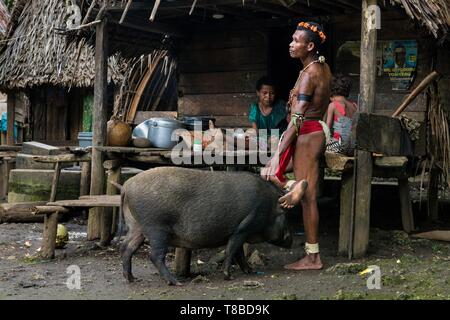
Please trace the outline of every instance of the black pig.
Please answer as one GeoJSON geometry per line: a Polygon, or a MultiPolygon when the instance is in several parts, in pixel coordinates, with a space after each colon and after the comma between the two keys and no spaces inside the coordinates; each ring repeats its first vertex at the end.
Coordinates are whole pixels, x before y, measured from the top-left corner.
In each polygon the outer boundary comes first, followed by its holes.
{"type": "Polygon", "coordinates": [[[172,275],[165,264],[165,257],[169,246],[193,249],[218,247],[226,244],[226,257],[224,263],[224,272],[226,280],[230,278],[230,268],[234,258],[242,270],[247,273],[252,272],[244,257],[243,246],[244,242],[255,243],[264,241],[284,247],[291,247],[292,237],[288,228],[284,210],[280,207],[278,201],[280,190],[270,183],[263,180],[257,175],[246,172],[215,172],[175,167],[160,167],[142,172],[125,182],[121,191],[121,211],[129,230],[126,238],[121,247],[121,252],[124,277],[129,281],[133,281],[131,262],[132,256],[144,241],[144,237],[149,240],[151,248],[150,259],[168,284],[180,285],[176,278],[172,275]]]}

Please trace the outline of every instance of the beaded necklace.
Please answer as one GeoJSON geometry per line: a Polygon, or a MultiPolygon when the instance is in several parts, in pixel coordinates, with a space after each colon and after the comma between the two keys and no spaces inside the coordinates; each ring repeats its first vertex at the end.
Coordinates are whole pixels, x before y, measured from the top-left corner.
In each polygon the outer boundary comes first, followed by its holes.
{"type": "Polygon", "coordinates": [[[296,90],[300,82],[302,75],[311,65],[315,63],[319,63],[323,64],[325,62],[325,58],[322,56],[321,55],[318,59],[311,62],[305,67],[301,70],[300,69],[299,75],[295,84],[292,90],[290,91],[288,103],[289,109],[291,109],[295,100],[296,93],[295,95],[296,90]]]}

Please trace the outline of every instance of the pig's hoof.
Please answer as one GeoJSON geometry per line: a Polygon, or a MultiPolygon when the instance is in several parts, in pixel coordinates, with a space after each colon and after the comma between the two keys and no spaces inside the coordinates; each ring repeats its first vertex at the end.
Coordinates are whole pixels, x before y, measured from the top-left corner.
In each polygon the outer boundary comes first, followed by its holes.
{"type": "Polygon", "coordinates": [[[252,270],[254,269],[249,268],[245,270],[242,271],[245,273],[249,275],[257,274],[256,273],[256,271],[252,270]]]}
{"type": "Polygon", "coordinates": [[[229,281],[230,280],[234,280],[234,277],[229,274],[224,274],[224,280],[229,281]]]}
{"type": "Polygon", "coordinates": [[[183,286],[183,284],[181,282],[177,281],[169,280],[171,281],[167,281],[167,284],[171,286],[183,286]]]}
{"type": "Polygon", "coordinates": [[[131,274],[124,274],[124,276],[127,282],[130,283],[134,282],[137,279],[131,274]]]}

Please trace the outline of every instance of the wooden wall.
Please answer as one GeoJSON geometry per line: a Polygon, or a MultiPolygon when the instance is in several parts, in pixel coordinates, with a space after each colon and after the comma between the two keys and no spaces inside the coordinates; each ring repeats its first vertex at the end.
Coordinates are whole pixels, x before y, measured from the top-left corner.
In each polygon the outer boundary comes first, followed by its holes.
{"type": "Polygon", "coordinates": [[[73,88],[69,91],[64,88],[45,86],[31,89],[29,93],[30,101],[30,126],[31,134],[30,139],[54,145],[74,145],[78,143],[78,132],[81,131],[82,125],[83,99],[84,89],[73,88]]]}
{"type": "MultiPolygon", "coordinates": [[[[432,62],[436,57],[437,41],[429,35],[424,28],[420,28],[410,19],[406,17],[406,15],[395,12],[381,12],[382,18],[381,29],[378,33],[378,40],[416,40],[418,46],[416,75],[415,79],[410,88],[417,86],[423,78],[427,76],[432,70],[432,62]]],[[[375,112],[381,114],[390,115],[401,103],[405,97],[412,90],[404,91],[393,91],[389,77],[382,73],[382,75],[377,75],[376,84],[376,91],[375,112]]],[[[337,52],[341,45],[348,41],[353,41],[360,40],[360,17],[336,17],[333,22],[333,26],[331,36],[333,40],[333,62],[336,63],[337,52]]],[[[421,93],[411,104],[406,110],[406,115],[419,120],[423,120],[425,115],[426,103],[425,95],[421,93]]],[[[355,74],[351,76],[353,82],[353,86],[351,98],[357,100],[359,89],[359,74],[355,74]]],[[[359,58],[351,63],[359,64],[359,58]]]]}
{"type": "Polygon", "coordinates": [[[179,98],[178,111],[180,115],[213,115],[217,120],[216,124],[221,127],[249,127],[248,112],[250,103],[256,99],[255,90],[256,81],[267,72],[268,42],[265,33],[255,31],[243,31],[228,31],[209,33],[196,33],[183,49],[180,55],[179,68],[180,72],[179,87],[181,97],[179,98]]]}
{"type": "Polygon", "coordinates": [[[438,48],[436,70],[442,74],[443,76],[439,83],[439,91],[441,95],[441,102],[450,115],[450,54],[450,41],[448,41],[438,48]]]}
{"type": "MultiPolygon", "coordinates": [[[[297,73],[297,66],[286,69],[291,61],[280,63],[280,58],[289,60],[289,56],[279,54],[276,59],[270,58],[277,52],[287,47],[292,30],[287,28],[276,33],[247,30],[216,32],[197,32],[181,50],[179,67],[180,73],[179,85],[180,97],[178,108],[180,115],[212,115],[216,117],[220,126],[250,126],[247,119],[249,104],[256,99],[254,86],[257,79],[268,72],[281,79],[284,71],[286,83],[281,83],[289,89],[295,80],[290,81],[291,68],[297,73]],[[276,38],[283,34],[288,35],[286,40],[275,42],[273,34],[277,34],[276,38]],[[278,66],[273,67],[276,61],[278,66]]],[[[441,47],[424,27],[420,27],[416,22],[408,18],[402,10],[389,10],[382,13],[382,24],[378,36],[378,41],[401,40],[416,40],[418,46],[417,65],[415,79],[408,91],[393,91],[389,76],[381,71],[377,77],[376,90],[375,113],[391,115],[415,86],[432,71],[434,61],[438,71],[445,75],[440,84],[444,104],[449,111],[450,97],[450,82],[449,43],[441,47]]],[[[338,50],[346,41],[359,41],[361,37],[360,16],[336,16],[331,19],[327,28],[329,42],[326,47],[327,59],[334,73],[338,70],[336,58],[338,50]]],[[[424,120],[426,105],[425,94],[420,94],[405,111],[406,115],[419,120],[424,120]]],[[[359,56],[347,62],[349,68],[356,70],[351,76],[353,83],[351,99],[357,100],[359,91],[359,56]]]]}

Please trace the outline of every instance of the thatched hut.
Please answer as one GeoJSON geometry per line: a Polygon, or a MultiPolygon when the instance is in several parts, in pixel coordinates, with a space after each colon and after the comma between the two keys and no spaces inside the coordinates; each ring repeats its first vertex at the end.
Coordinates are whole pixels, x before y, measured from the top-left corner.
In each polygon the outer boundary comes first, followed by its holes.
{"type": "MultiPolygon", "coordinates": [[[[60,28],[65,28],[68,14],[65,1],[52,0],[46,1],[31,0],[18,0],[13,8],[5,39],[2,43],[0,58],[0,90],[8,92],[10,101],[15,107],[15,120],[20,127],[19,142],[23,140],[35,140],[58,144],[68,144],[75,143],[79,131],[83,131],[82,123],[83,117],[83,111],[86,111],[85,119],[89,120],[89,109],[92,105],[94,76],[94,47],[85,39],[75,41],[57,32],[60,28]]],[[[120,69],[122,61],[119,57],[115,56],[110,58],[108,78],[114,80],[119,79],[122,73],[120,69]]],[[[91,131],[88,124],[84,131],[91,131]]]]}
{"type": "MultiPolygon", "coordinates": [[[[288,46],[294,29],[299,20],[314,20],[323,24],[329,40],[321,50],[328,60],[333,72],[342,72],[350,75],[354,81],[352,94],[354,99],[359,101],[362,111],[366,112],[391,115],[411,91],[435,69],[443,76],[439,80],[441,105],[449,111],[448,87],[450,82],[450,65],[447,58],[450,52],[448,39],[449,23],[449,2],[444,0],[421,1],[409,0],[388,1],[360,0],[262,0],[257,2],[237,0],[203,1],[180,0],[174,1],[97,1],[92,14],[85,22],[92,21],[101,13],[104,18],[96,26],[96,47],[98,66],[95,87],[97,99],[93,106],[101,119],[105,119],[105,100],[106,92],[104,58],[117,51],[130,52],[130,44],[142,42],[143,37],[151,38],[155,35],[163,35],[173,43],[178,63],[178,115],[215,116],[219,127],[248,127],[248,105],[255,97],[255,82],[262,75],[269,74],[278,82],[279,94],[285,100],[302,66],[288,57],[288,46]],[[395,49],[406,51],[407,61],[394,60],[395,49]]],[[[368,243],[370,202],[372,170],[371,155],[365,149],[363,158],[358,157],[357,186],[358,197],[353,196],[355,224],[351,234],[354,238],[354,249],[345,240],[345,245],[357,255],[365,253],[368,243]]],[[[426,120],[429,96],[423,91],[408,107],[405,113],[412,118],[426,120]]],[[[105,141],[104,128],[97,122],[96,145],[101,146],[105,141]]],[[[98,178],[102,174],[101,157],[97,156],[93,161],[93,170],[98,178]]],[[[399,142],[401,134],[383,141],[388,145],[393,141],[399,142]]],[[[102,192],[100,184],[95,192],[102,192]]]]}
{"type": "Polygon", "coordinates": [[[8,10],[3,0],[0,0],[0,38],[2,38],[5,36],[7,29],[8,24],[10,19],[10,15],[8,10]]]}

